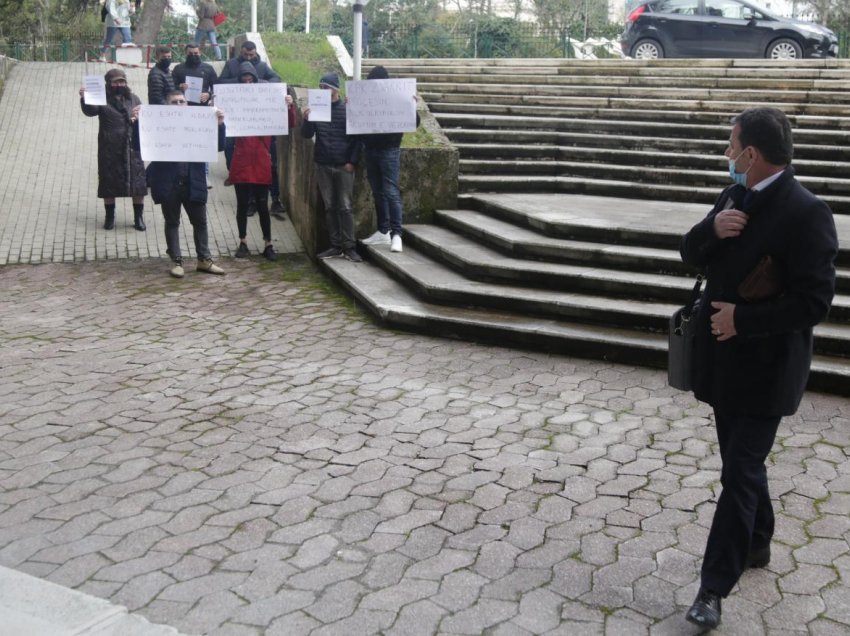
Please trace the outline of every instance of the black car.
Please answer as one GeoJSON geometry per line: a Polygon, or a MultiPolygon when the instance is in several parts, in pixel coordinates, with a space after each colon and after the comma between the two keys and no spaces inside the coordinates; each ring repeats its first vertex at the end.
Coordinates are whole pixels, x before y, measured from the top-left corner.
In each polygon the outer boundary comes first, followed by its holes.
{"type": "Polygon", "coordinates": [[[641,59],[654,59],[666,57],[717,57],[728,58],[763,57],[776,59],[815,58],[835,57],[838,49],[837,38],[831,30],[817,24],[774,16],[765,10],[741,0],[651,0],[640,5],[628,15],[621,41],[623,53],[630,57],[641,59]]]}

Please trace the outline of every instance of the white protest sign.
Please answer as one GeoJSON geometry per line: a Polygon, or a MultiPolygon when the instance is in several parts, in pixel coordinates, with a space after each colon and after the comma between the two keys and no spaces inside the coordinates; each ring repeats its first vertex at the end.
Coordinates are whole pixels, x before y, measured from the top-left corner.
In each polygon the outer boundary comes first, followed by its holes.
{"type": "Polygon", "coordinates": [[[198,104],[201,103],[201,96],[203,84],[203,78],[188,76],[186,78],[187,89],[184,93],[187,101],[198,104]]]}
{"type": "Polygon", "coordinates": [[[416,130],[416,78],[402,78],[400,79],[360,80],[346,82],[346,93],[348,100],[346,107],[347,125],[347,134],[389,133],[398,132],[410,132],[416,130]]]}
{"type": "Polygon", "coordinates": [[[331,90],[321,89],[308,89],[308,107],[310,108],[309,121],[314,122],[331,122],[331,90]]]}
{"type": "Polygon", "coordinates": [[[217,84],[215,88],[215,106],[224,111],[227,137],[281,135],[288,135],[288,107],[285,101],[287,84],[278,83],[240,84],[217,84]]]}
{"type": "Polygon", "coordinates": [[[139,118],[139,136],[142,160],[147,161],[184,162],[216,162],[218,158],[218,123],[215,109],[182,106],[142,105],[139,118]]]}
{"type": "Polygon", "coordinates": [[[83,77],[84,89],[84,103],[88,105],[107,105],[106,95],[105,82],[103,75],[87,75],[83,77]]]}

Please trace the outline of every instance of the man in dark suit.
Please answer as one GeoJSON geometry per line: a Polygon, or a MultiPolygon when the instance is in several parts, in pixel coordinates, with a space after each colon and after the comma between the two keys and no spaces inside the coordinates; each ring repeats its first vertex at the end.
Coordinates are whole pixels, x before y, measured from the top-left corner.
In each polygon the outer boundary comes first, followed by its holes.
{"type": "Polygon", "coordinates": [[[799,406],[807,381],[812,357],[813,327],[826,317],[834,295],[837,236],[830,208],[797,182],[791,165],[793,145],[790,122],[781,111],[771,108],[750,108],[734,118],[726,155],[733,184],[722,192],[709,214],[683,237],[680,248],[683,261],[704,270],[708,282],[697,313],[695,396],[713,407],[722,463],[722,488],[705,549],[699,594],[685,617],[692,623],[711,628],[721,623],[721,599],[728,595],[746,568],[768,565],[774,522],[765,465],[782,416],[793,414],[799,406]]]}

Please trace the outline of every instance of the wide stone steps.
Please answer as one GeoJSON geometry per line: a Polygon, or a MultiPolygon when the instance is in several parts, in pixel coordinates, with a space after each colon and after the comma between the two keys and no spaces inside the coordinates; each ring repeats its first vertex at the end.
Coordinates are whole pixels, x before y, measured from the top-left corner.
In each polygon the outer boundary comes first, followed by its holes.
{"type": "MultiPolygon", "coordinates": [[[[654,183],[643,181],[618,181],[599,178],[527,175],[483,175],[467,174],[459,177],[459,185],[467,192],[496,192],[503,193],[522,192],[575,194],[605,196],[630,197],[654,200],[669,200],[681,202],[712,204],[718,193],[718,188],[697,186],[654,183]]],[[[837,215],[850,215],[850,197],[838,195],[819,195],[837,215]]]]}
{"type": "Polygon", "coordinates": [[[850,395],[850,83],[850,60],[774,64],[759,60],[592,61],[532,60],[368,60],[386,65],[394,77],[417,77],[419,92],[460,154],[458,209],[436,211],[435,224],[406,226],[404,253],[391,253],[387,246],[360,246],[368,262],[356,265],[338,258],[321,264],[385,323],[445,335],[542,348],[564,354],[661,367],[666,366],[666,332],[670,313],[688,298],[696,274],[681,262],[678,247],[682,234],[705,215],[721,188],[729,183],[725,160],[730,118],[748,106],[772,104],[789,114],[795,134],[795,167],[799,180],[833,206],[841,244],[837,267],[837,293],[828,321],[817,326],[810,388],[850,395]]]}
{"type": "MultiPolygon", "coordinates": [[[[661,97],[649,98],[628,98],[604,96],[515,94],[516,95],[498,95],[497,104],[512,105],[522,105],[593,109],[630,109],[637,112],[656,111],[663,113],[681,111],[698,120],[702,118],[713,118],[716,113],[720,116],[736,114],[744,108],[752,106],[769,106],[781,108],[792,121],[799,117],[834,117],[840,119],[847,115],[847,103],[830,104],[808,103],[773,103],[769,101],[747,102],[742,101],[669,99],[661,97]]],[[[465,93],[460,89],[456,92],[420,92],[421,97],[429,104],[429,108],[439,109],[445,105],[453,104],[482,103],[481,96],[465,93]]]]}
{"type": "MultiPolygon", "coordinates": [[[[622,180],[633,180],[642,179],[645,183],[670,184],[686,182],[692,186],[713,188],[718,191],[727,185],[729,180],[728,170],[718,171],[694,170],[653,166],[649,164],[639,165],[618,165],[601,161],[597,162],[585,161],[524,160],[520,161],[506,159],[486,160],[477,158],[460,160],[461,171],[467,175],[485,174],[490,175],[526,175],[581,176],[622,180]]],[[[809,190],[820,192],[823,197],[829,192],[844,196],[850,195],[850,183],[849,179],[805,176],[798,173],[798,180],[809,190]]]]}
{"type": "MultiPolygon", "coordinates": [[[[625,122],[662,120],[671,123],[690,125],[696,124],[726,127],[736,111],[724,111],[696,112],[688,110],[671,110],[624,108],[613,105],[605,107],[597,106],[566,106],[546,104],[537,104],[529,102],[512,104],[467,102],[434,102],[429,104],[429,109],[436,114],[498,115],[524,117],[556,117],[601,119],[608,118],[625,122]]],[[[850,130],[850,117],[844,116],[847,108],[842,106],[841,111],[834,116],[797,115],[789,117],[793,127],[798,130],[807,128],[819,130],[850,130]]]]}

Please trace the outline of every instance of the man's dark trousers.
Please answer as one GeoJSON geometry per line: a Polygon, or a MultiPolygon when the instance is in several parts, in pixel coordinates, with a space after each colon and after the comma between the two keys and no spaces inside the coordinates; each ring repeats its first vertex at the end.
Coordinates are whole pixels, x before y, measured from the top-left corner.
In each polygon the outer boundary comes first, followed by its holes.
{"type": "Polygon", "coordinates": [[[774,514],[769,495],[765,461],[772,447],[781,417],[756,417],[723,413],[715,409],[715,420],[722,463],[721,483],[723,487],[716,509],[706,547],[701,576],[702,587],[724,597],[728,595],[746,568],[749,551],[769,546],[774,530],[774,514]]]}
{"type": "Polygon", "coordinates": [[[168,253],[174,262],[182,260],[180,244],[179,230],[181,217],[181,207],[185,207],[188,216],[193,228],[193,234],[196,252],[198,260],[207,260],[211,259],[208,243],[207,213],[205,203],[189,202],[187,188],[182,184],[178,187],[179,199],[161,203],[162,210],[165,221],[165,233],[168,253]]]}

